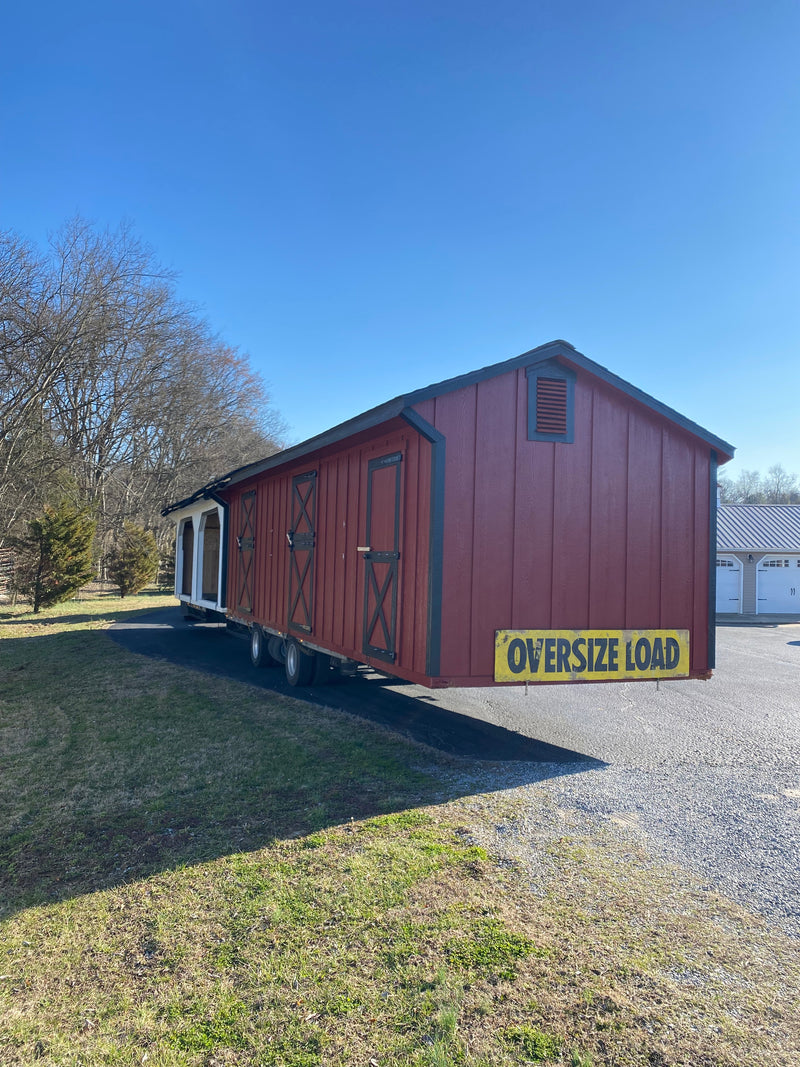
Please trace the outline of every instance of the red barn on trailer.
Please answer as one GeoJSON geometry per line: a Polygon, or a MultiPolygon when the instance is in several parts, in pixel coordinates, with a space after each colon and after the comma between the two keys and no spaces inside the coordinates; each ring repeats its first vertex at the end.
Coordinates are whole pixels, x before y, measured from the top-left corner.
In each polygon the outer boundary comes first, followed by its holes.
{"type": "Polygon", "coordinates": [[[733,456],[733,447],[585,357],[566,342],[556,340],[513,359],[396,398],[298,446],[239,469],[168,509],[178,519],[176,593],[190,611],[212,617],[222,611],[231,625],[250,633],[253,661],[282,660],[293,685],[323,679],[331,665],[360,663],[432,687],[673,677],[707,678],[714,664],[716,466],[733,456]]]}

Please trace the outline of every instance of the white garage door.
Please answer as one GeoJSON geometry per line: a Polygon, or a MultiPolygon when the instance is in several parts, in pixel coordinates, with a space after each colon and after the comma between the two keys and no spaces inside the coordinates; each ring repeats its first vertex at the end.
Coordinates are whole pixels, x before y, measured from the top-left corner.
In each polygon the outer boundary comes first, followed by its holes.
{"type": "Polygon", "coordinates": [[[800,613],[800,556],[776,556],[763,558],[757,565],[757,613],[800,613]]]}
{"type": "Polygon", "coordinates": [[[735,556],[718,556],[716,563],[716,613],[739,613],[741,609],[741,588],[742,564],[735,556]]]}

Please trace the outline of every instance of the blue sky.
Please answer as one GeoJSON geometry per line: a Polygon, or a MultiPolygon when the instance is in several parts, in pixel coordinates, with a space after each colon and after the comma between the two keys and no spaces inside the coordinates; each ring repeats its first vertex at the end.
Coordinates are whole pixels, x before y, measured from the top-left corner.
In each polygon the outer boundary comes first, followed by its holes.
{"type": "Polygon", "coordinates": [[[548,340],[564,338],[590,357],[738,447],[730,474],[779,462],[800,476],[800,151],[799,4],[794,0],[660,2],[363,0],[287,4],[176,0],[59,4],[33,1],[4,12],[0,100],[0,223],[39,242],[76,212],[112,229],[125,218],[180,276],[180,294],[198,303],[226,341],[249,353],[296,441],[400,393],[519,354],[548,340]]]}

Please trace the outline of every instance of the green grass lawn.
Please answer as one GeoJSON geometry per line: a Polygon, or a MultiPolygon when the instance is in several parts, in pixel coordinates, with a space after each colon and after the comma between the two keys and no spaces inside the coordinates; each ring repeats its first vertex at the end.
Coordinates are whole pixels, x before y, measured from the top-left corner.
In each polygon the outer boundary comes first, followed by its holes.
{"type": "Polygon", "coordinates": [[[577,824],[546,846],[548,891],[534,896],[523,866],[502,865],[472,843],[471,825],[477,818],[514,818],[512,795],[453,796],[454,762],[346,715],[125,652],[103,632],[112,620],[174,601],[146,595],[68,603],[38,616],[0,608],[0,1064],[220,1065],[485,1067],[529,1063],[785,1067],[800,1063],[797,944],[767,931],[763,923],[613,838],[587,837],[577,824]]]}

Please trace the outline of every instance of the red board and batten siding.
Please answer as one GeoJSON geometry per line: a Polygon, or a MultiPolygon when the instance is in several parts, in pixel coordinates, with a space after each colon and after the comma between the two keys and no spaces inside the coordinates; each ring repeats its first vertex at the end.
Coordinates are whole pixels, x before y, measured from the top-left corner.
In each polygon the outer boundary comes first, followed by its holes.
{"type": "MultiPolygon", "coordinates": [[[[290,555],[286,534],[292,527],[292,479],[316,471],[316,527],[313,604],[309,632],[297,634],[310,643],[429,685],[493,685],[495,630],[686,629],[691,633],[691,674],[703,677],[712,665],[709,616],[712,585],[713,493],[717,447],[731,448],[558,341],[525,356],[403,397],[323,436],[325,446],[275,457],[248,478],[246,471],[220,493],[229,501],[229,590],[240,589],[242,557],[237,545],[242,495],[256,492],[252,614],[241,610],[229,595],[229,611],[243,622],[289,633],[290,555]],[[393,507],[397,452],[401,454],[395,660],[387,664],[365,653],[365,604],[376,604],[377,585],[366,582],[367,504],[371,484],[381,507],[393,507]],[[530,368],[548,358],[558,381],[559,366],[574,376],[573,423],[565,441],[529,438],[530,368]]],[[[372,525],[379,553],[392,546],[393,525],[379,515],[372,525]]],[[[388,575],[388,564],[371,562],[372,574],[388,575]]]]}
{"type": "Polygon", "coordinates": [[[291,632],[288,619],[290,568],[287,534],[292,524],[292,486],[294,477],[316,471],[316,525],[311,631],[296,636],[342,655],[361,660],[371,660],[363,654],[365,563],[357,548],[365,546],[367,481],[369,461],[400,452],[400,549],[396,628],[397,659],[391,666],[376,659],[374,664],[415,680],[426,680],[428,593],[428,559],[430,534],[431,444],[407,424],[396,420],[396,429],[389,424],[371,432],[238,483],[223,492],[229,504],[229,589],[240,588],[242,557],[237,544],[242,496],[256,492],[256,518],[252,614],[241,610],[235,602],[228,603],[230,615],[249,625],[255,624],[284,633],[291,632]]]}
{"type": "Polygon", "coordinates": [[[709,575],[712,456],[709,444],[612,386],[578,368],[575,389],[574,442],[558,443],[527,439],[528,385],[523,367],[423,401],[414,409],[446,437],[442,579],[441,679],[448,684],[493,684],[494,632],[500,629],[687,629],[691,631],[691,671],[700,676],[708,671],[709,575]]]}

